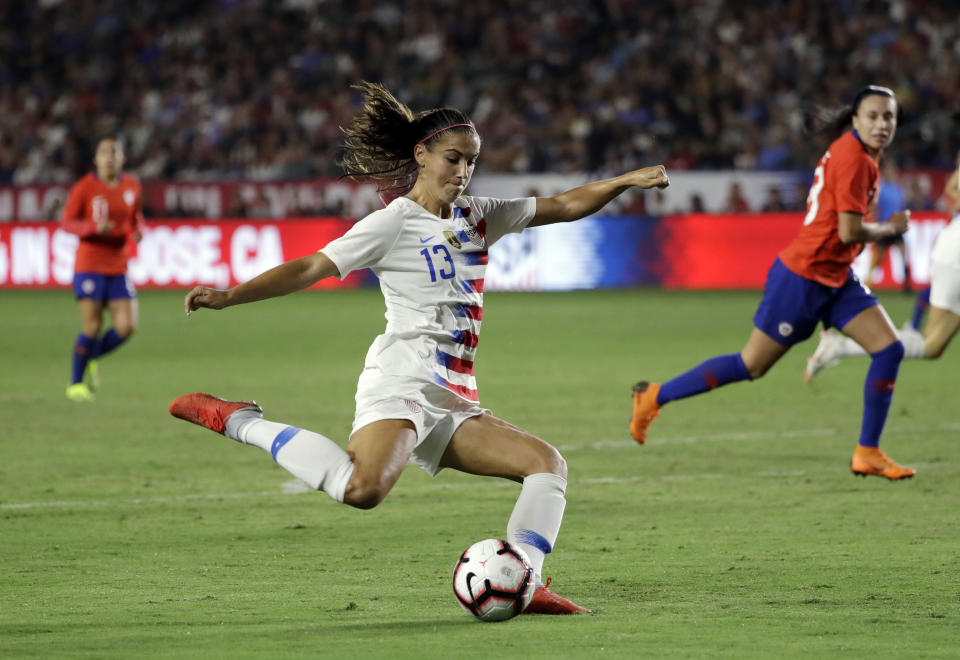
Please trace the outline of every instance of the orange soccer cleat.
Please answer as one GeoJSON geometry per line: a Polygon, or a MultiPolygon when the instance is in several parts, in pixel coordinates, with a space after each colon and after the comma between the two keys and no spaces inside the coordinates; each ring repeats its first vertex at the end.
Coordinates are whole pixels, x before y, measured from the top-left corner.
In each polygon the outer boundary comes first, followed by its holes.
{"type": "Polygon", "coordinates": [[[536,588],[532,599],[525,609],[523,610],[523,614],[544,614],[557,615],[582,613],[590,613],[590,610],[578,605],[567,599],[560,596],[548,589],[551,582],[552,578],[548,576],[546,584],[536,588]]]}
{"type": "Polygon", "coordinates": [[[645,444],[648,427],[660,413],[660,406],[657,402],[657,398],[660,388],[660,384],[646,381],[642,381],[633,386],[633,412],[630,422],[630,432],[638,444],[645,444]]]}
{"type": "Polygon", "coordinates": [[[169,409],[172,415],[222,434],[224,434],[227,419],[235,412],[242,409],[250,409],[262,414],[262,408],[254,401],[230,401],[205,393],[194,393],[179,397],[172,402],[169,409]]]}
{"type": "Polygon", "coordinates": [[[851,460],[851,470],[854,475],[865,477],[869,475],[881,476],[891,480],[910,478],[915,475],[915,470],[901,466],[890,458],[878,448],[858,446],[851,460]]]}

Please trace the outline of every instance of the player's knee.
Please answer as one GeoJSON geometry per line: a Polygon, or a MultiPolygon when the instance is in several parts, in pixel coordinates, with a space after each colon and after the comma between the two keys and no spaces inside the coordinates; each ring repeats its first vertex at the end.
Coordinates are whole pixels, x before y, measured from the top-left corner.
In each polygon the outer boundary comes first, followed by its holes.
{"type": "Polygon", "coordinates": [[[745,364],[751,380],[755,380],[764,376],[770,369],[772,365],[764,364],[745,364]]]}
{"type": "Polygon", "coordinates": [[[372,509],[382,502],[386,497],[390,489],[384,485],[380,479],[371,479],[355,472],[351,477],[344,494],[344,503],[359,509],[372,509]]]}
{"type": "Polygon", "coordinates": [[[118,336],[125,340],[131,337],[135,330],[135,325],[132,323],[119,323],[114,325],[114,328],[118,336]]]}
{"type": "Polygon", "coordinates": [[[905,355],[905,348],[902,342],[898,339],[889,346],[880,352],[888,354],[891,359],[897,362],[902,361],[905,355]]]}
{"type": "Polygon", "coordinates": [[[530,474],[545,473],[554,474],[566,478],[567,476],[567,464],[564,458],[557,449],[548,444],[544,444],[544,446],[530,466],[526,470],[526,477],[530,474]]]}

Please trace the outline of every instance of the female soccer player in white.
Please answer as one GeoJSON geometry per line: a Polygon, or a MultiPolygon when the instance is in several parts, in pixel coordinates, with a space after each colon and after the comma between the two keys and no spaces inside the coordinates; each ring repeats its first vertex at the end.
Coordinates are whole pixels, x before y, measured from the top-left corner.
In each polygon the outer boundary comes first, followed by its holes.
{"type": "MultiPolygon", "coordinates": [[[[896,332],[905,349],[905,359],[938,359],[960,329],[960,153],[957,154],[957,167],[945,186],[944,195],[948,197],[953,215],[952,220],[939,234],[932,250],[929,298],[929,318],[923,333],[908,325],[896,332]]],[[[808,361],[806,373],[809,381],[824,368],[836,365],[840,358],[865,355],[863,349],[851,339],[837,332],[831,330],[822,333],[818,346],[808,361]]]]}
{"type": "Polygon", "coordinates": [[[381,189],[404,193],[314,254],[285,263],[227,291],[197,286],[185,296],[185,313],[204,307],[216,309],[292,293],[330,276],[344,277],[353,270],[370,268],[378,275],[387,308],[387,326],[368,351],[356,394],[356,413],[346,452],[324,435],[262,418],[262,409],[253,402],[229,402],[204,393],[185,395],[171,403],[171,414],[271,452],[276,463],[336,500],[362,509],[380,504],[395,484],[407,462],[412,461],[433,475],[443,468],[523,482],[520,495],[507,525],[507,538],[523,547],[533,563],[539,586],[526,612],[564,614],[587,610],[549,591],[540,576],[545,555],[552,551],[564,511],[567,469],[564,459],[553,446],[481,409],[473,369],[482,317],[483,287],[488,248],[504,235],[530,227],[575,220],[594,213],[629,188],[667,187],[669,180],[661,165],[585,185],[552,197],[507,200],[464,196],[480,151],[480,137],[466,114],[448,107],[414,114],[381,86],[363,82],[364,105],[346,134],[342,165],[349,176],[381,182],[381,189]]]}

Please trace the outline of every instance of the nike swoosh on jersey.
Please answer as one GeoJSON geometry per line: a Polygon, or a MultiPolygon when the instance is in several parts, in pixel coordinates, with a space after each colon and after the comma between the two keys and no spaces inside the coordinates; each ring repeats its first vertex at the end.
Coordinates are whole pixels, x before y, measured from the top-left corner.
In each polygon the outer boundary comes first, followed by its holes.
{"type": "Polygon", "coordinates": [[[419,239],[421,243],[422,244],[427,242],[434,238],[434,235],[432,235],[426,238],[421,238],[419,239]]]}

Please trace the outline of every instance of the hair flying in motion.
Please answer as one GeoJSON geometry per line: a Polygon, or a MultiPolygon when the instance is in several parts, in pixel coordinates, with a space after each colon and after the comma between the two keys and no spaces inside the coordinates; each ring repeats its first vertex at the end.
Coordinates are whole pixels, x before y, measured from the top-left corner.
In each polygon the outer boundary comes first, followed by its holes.
{"type": "Polygon", "coordinates": [[[417,179],[418,167],[414,157],[414,148],[421,143],[427,147],[447,131],[477,132],[466,113],[453,108],[439,108],[416,113],[398,100],[380,84],[364,81],[352,87],[363,92],[363,105],[349,128],[342,129],[345,135],[344,147],[339,162],[346,175],[357,180],[376,181],[379,192],[397,195],[406,193],[417,179]]]}

